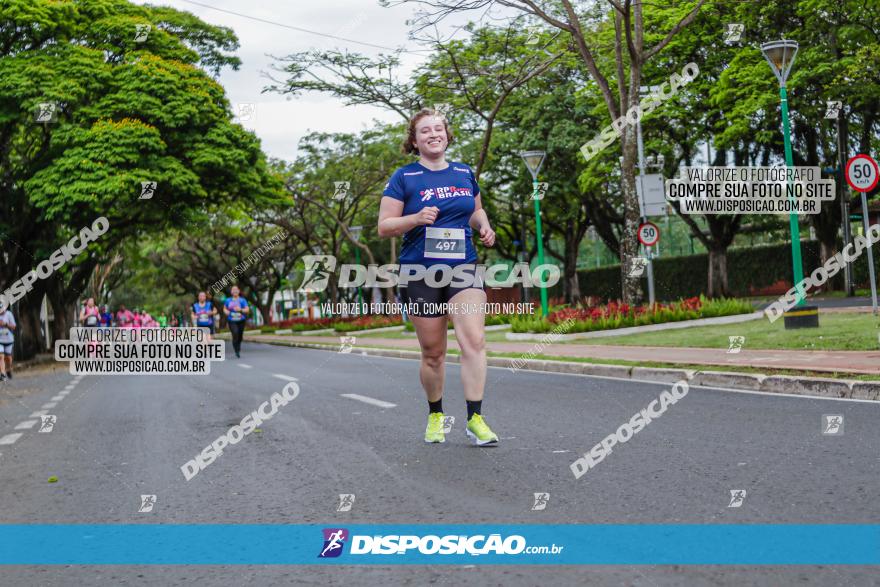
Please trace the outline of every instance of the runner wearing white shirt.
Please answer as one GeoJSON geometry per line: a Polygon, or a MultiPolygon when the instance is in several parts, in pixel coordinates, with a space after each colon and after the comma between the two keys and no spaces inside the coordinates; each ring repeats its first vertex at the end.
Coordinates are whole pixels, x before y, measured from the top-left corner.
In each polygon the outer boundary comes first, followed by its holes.
{"type": "Polygon", "coordinates": [[[11,311],[7,309],[0,314],[0,380],[8,379],[12,379],[12,371],[14,332],[16,325],[15,319],[11,311]]]}

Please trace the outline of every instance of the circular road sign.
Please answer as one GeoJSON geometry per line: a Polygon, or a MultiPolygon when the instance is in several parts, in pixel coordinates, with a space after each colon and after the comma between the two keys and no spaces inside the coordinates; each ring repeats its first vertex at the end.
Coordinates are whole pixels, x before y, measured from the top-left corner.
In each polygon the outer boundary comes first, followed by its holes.
{"type": "Polygon", "coordinates": [[[639,226],[638,233],[638,239],[643,245],[648,247],[656,245],[660,239],[660,230],[653,222],[645,222],[639,226]]]}
{"type": "Polygon", "coordinates": [[[864,154],[860,154],[853,157],[847,162],[846,169],[846,180],[853,189],[859,192],[868,192],[874,189],[877,185],[880,178],[880,168],[875,160],[869,156],[864,154]]]}

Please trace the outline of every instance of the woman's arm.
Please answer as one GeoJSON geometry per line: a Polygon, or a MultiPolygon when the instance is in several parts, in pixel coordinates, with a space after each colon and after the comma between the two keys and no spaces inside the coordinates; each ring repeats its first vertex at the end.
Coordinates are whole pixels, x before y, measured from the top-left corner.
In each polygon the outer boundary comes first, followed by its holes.
{"type": "Polygon", "coordinates": [[[493,247],[495,240],[495,232],[491,227],[486,213],[482,206],[481,200],[481,196],[477,195],[475,198],[475,210],[472,214],[469,220],[469,224],[471,228],[478,232],[482,243],[488,247],[493,247]]]}
{"type": "Polygon", "coordinates": [[[392,197],[381,197],[378,225],[378,233],[380,237],[392,237],[402,235],[414,228],[421,225],[433,224],[439,211],[437,207],[427,207],[415,214],[403,216],[404,203],[392,197]]]}

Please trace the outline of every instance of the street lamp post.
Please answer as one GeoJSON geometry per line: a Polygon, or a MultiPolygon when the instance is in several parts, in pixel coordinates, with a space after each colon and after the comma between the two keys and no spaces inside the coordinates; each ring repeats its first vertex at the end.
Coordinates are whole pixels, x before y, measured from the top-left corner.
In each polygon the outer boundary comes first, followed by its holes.
{"type": "MultiPolygon", "coordinates": [[[[538,182],[538,173],[546,156],[545,151],[527,151],[520,154],[526,165],[533,179],[533,196],[538,193],[539,189],[538,182]]],[[[542,237],[542,228],[540,210],[540,199],[533,197],[536,222],[536,236],[538,253],[539,265],[544,265],[544,255],[542,237]]],[[[548,315],[548,302],[546,289],[542,280],[540,292],[542,308],[542,314],[545,319],[548,315]]]]}
{"type": "MultiPolygon", "coordinates": [[[[352,234],[355,243],[359,243],[359,239],[364,226],[353,226],[349,228],[349,229],[352,234]]],[[[356,264],[360,267],[360,247],[355,244],[356,264]]],[[[363,301],[362,290],[360,286],[358,286],[358,296],[359,304],[363,307],[363,301]]]]}
{"type": "MultiPolygon", "coordinates": [[[[793,167],[793,159],[790,135],[786,83],[798,50],[798,42],[790,40],[781,40],[765,43],[761,46],[762,52],[779,82],[786,167],[793,167]]],[[[797,212],[791,212],[790,217],[790,225],[793,271],[793,277],[797,295],[797,306],[804,306],[805,293],[799,285],[803,278],[803,271],[798,220],[797,212]]]]}

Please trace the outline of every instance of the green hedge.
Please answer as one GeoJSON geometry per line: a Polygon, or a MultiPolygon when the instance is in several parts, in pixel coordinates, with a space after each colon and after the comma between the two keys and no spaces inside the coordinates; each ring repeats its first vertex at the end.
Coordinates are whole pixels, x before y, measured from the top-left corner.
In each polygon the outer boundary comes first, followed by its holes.
{"type": "MultiPolygon", "coordinates": [[[[729,289],[732,296],[750,296],[750,287],[757,288],[768,287],[781,280],[792,283],[791,248],[788,243],[747,248],[730,249],[727,256],[729,289]]],[[[656,294],[657,300],[673,300],[706,294],[708,275],[708,254],[693,255],[654,259],[654,269],[656,294]]],[[[578,271],[578,277],[582,295],[600,296],[604,299],[617,299],[621,297],[619,264],[601,268],[578,271]]],[[[802,241],[802,253],[805,275],[813,271],[819,264],[819,246],[817,241],[802,241]]],[[[867,254],[862,254],[854,264],[854,276],[857,287],[868,287],[867,254]]],[[[551,289],[550,296],[562,296],[561,283],[551,289]]],[[[842,288],[842,271],[837,281],[842,288]]]]}

